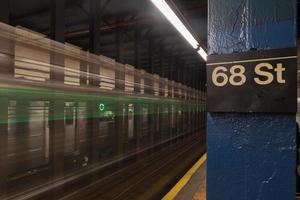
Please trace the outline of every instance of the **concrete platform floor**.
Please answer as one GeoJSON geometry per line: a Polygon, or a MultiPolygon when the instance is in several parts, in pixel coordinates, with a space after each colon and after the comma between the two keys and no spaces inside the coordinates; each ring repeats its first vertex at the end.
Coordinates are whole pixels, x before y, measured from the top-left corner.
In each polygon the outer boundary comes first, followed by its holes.
{"type": "Polygon", "coordinates": [[[207,162],[203,163],[193,175],[189,181],[176,196],[175,200],[206,200],[206,163],[207,162]]]}

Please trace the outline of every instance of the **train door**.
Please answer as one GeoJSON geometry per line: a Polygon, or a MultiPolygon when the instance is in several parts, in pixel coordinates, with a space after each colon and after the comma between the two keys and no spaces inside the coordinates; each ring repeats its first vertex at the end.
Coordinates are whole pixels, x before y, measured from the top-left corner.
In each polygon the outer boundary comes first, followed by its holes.
{"type": "Polygon", "coordinates": [[[48,110],[47,103],[42,101],[28,101],[25,100],[21,101],[10,101],[8,108],[8,126],[7,159],[8,166],[7,170],[9,178],[8,180],[9,191],[18,192],[15,190],[24,190],[35,185],[41,183],[34,181],[27,181],[35,179],[41,181],[45,181],[48,168],[47,166],[49,162],[49,136],[47,130],[47,123],[48,110]]]}

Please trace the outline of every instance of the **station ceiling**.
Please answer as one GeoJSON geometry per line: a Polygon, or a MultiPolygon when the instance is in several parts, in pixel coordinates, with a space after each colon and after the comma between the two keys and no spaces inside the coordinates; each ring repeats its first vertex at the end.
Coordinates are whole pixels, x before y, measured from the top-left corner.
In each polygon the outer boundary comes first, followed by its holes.
{"type": "MultiPolygon", "coordinates": [[[[101,50],[101,54],[112,58],[116,58],[117,47],[116,42],[116,36],[118,31],[122,30],[124,64],[135,65],[135,31],[140,29],[141,37],[141,68],[145,69],[149,72],[149,56],[150,50],[153,54],[153,64],[158,74],[168,77],[168,71],[174,70],[174,63],[183,72],[187,73],[187,77],[197,74],[196,82],[205,82],[205,64],[201,58],[196,52],[182,37],[149,0],[100,0],[102,6],[98,9],[101,14],[101,18],[99,22],[101,50]],[[163,66],[163,75],[160,67],[163,66]]],[[[50,28],[51,0],[11,0],[11,9],[10,20],[12,25],[17,26],[21,26],[49,36],[50,28]]],[[[88,50],[89,40],[89,21],[90,13],[89,0],[66,0],[65,17],[65,24],[66,28],[65,32],[66,42],[73,44],[80,47],[84,50],[88,50]]],[[[207,40],[207,0],[169,0],[169,2],[176,6],[178,13],[182,15],[200,43],[206,46],[207,40]]]]}

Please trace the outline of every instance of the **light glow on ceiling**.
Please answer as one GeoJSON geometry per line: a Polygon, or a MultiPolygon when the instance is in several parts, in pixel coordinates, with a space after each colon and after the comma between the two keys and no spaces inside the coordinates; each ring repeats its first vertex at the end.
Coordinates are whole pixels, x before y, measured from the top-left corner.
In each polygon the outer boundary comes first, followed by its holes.
{"type": "Polygon", "coordinates": [[[187,28],[175,13],[168,4],[165,0],[151,0],[151,1],[160,11],[168,20],[177,30],[187,41],[193,48],[197,50],[198,53],[206,62],[207,58],[207,54],[203,48],[202,47],[201,48],[199,43],[187,28]]]}
{"type": "Polygon", "coordinates": [[[201,47],[200,47],[198,51],[197,51],[200,56],[206,61],[207,61],[207,54],[205,50],[201,47]]]}

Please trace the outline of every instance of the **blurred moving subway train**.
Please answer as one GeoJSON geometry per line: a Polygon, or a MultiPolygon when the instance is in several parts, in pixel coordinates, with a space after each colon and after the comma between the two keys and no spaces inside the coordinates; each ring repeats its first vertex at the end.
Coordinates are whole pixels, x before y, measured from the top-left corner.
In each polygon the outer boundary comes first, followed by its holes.
{"type": "Polygon", "coordinates": [[[0,199],[156,199],[160,198],[195,160],[205,151],[205,94],[197,90],[164,78],[135,69],[131,66],[118,63],[111,59],[85,52],[74,46],[53,41],[40,34],[2,24],[0,24],[0,123],[0,199]]]}

